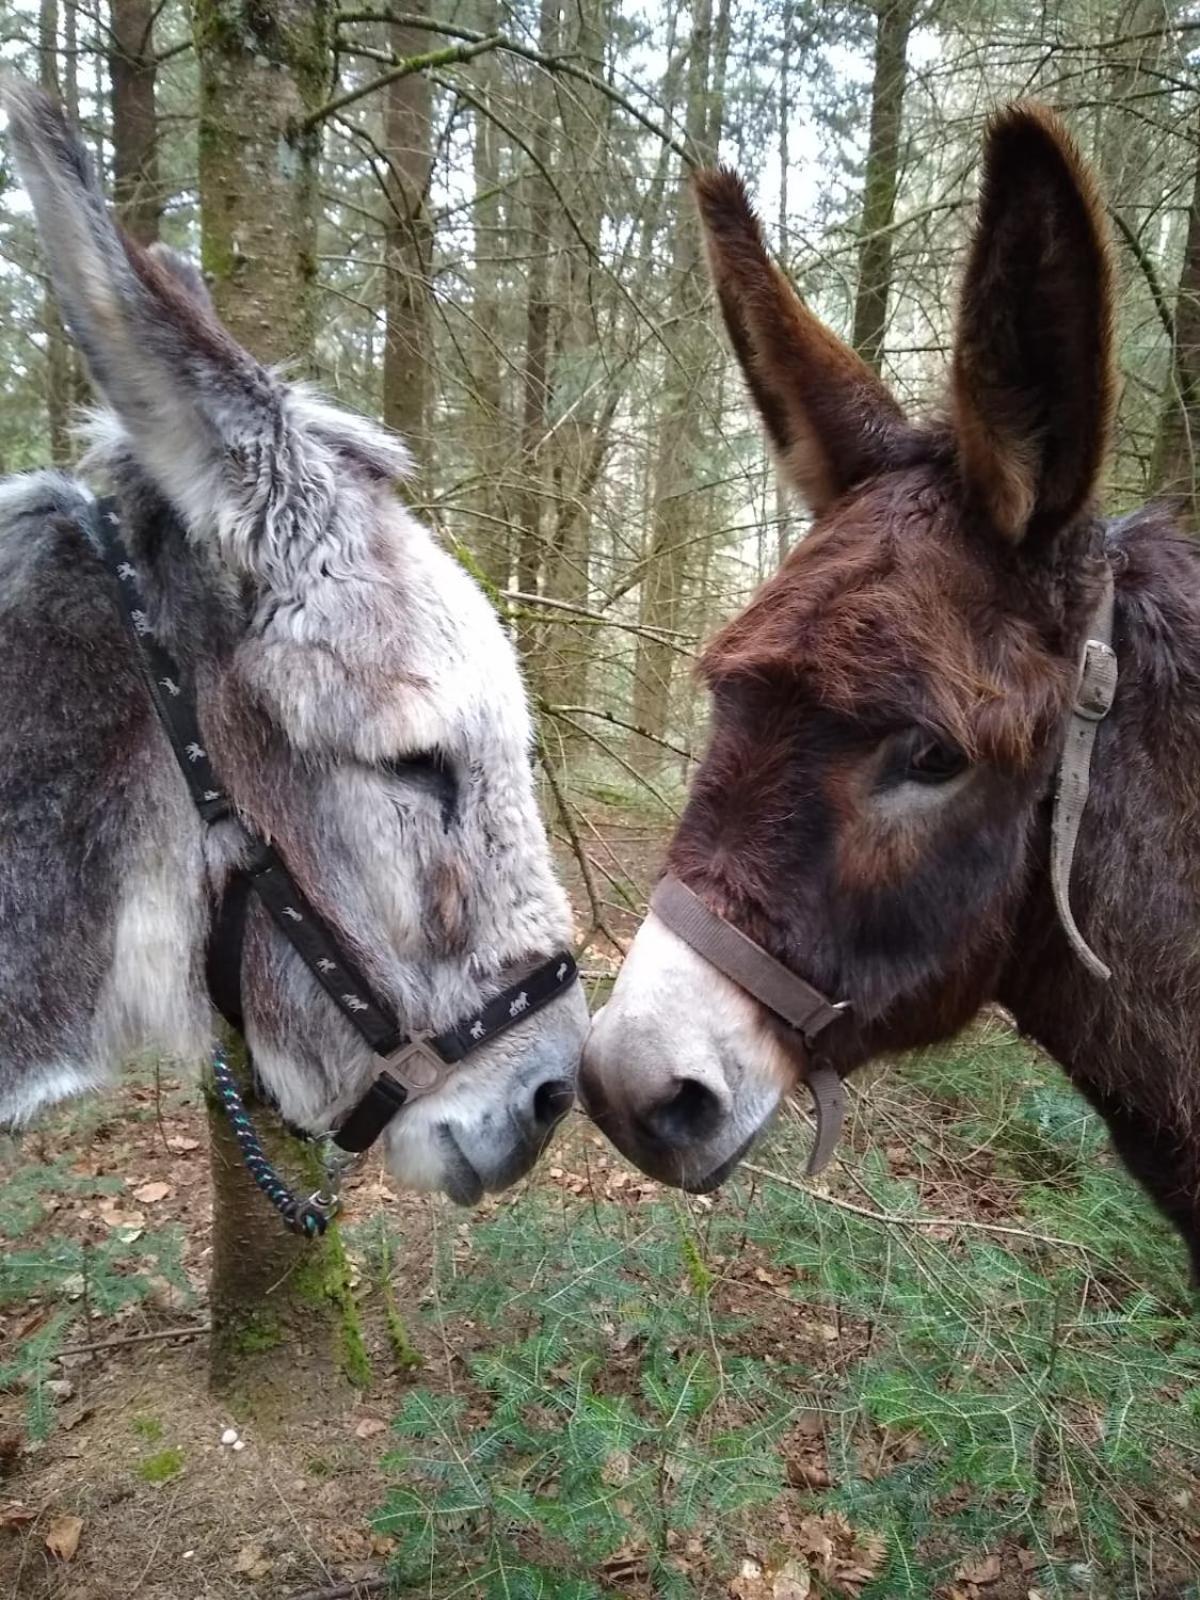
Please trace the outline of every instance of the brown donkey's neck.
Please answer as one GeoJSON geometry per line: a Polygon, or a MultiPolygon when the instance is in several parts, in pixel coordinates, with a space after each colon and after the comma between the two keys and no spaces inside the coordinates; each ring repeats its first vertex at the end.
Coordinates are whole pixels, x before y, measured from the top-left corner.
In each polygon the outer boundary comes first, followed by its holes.
{"type": "MultiPolygon", "coordinates": [[[[1162,511],[1144,510],[1108,528],[1107,545],[1117,581],[1116,645],[1121,673],[1117,699],[1096,743],[1092,788],[1073,868],[1071,898],[1080,925],[1093,948],[1114,970],[1108,985],[1091,978],[1071,951],[1053,909],[1044,843],[1016,922],[997,997],[1011,1010],[1020,1028],[1053,1055],[1109,1121],[1118,1148],[1136,1172],[1136,1153],[1159,1140],[1196,1144],[1193,1184],[1200,1216],[1200,544],[1184,536],[1162,511]]],[[[1038,824],[1048,838],[1048,805],[1038,824]]]]}

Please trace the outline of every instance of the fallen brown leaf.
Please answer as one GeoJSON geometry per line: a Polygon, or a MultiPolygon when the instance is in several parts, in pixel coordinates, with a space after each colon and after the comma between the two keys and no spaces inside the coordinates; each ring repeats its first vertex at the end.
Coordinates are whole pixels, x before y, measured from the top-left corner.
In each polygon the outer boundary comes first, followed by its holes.
{"type": "Polygon", "coordinates": [[[64,1513],[55,1518],[51,1523],[44,1539],[45,1546],[50,1553],[65,1562],[71,1561],[76,1554],[84,1526],[83,1519],[74,1514],[64,1513]]]}
{"type": "Polygon", "coordinates": [[[154,1181],[145,1184],[134,1191],[134,1197],[140,1204],[156,1204],[169,1197],[173,1192],[171,1184],[160,1181],[154,1181]]]}
{"type": "Polygon", "coordinates": [[[1001,1575],[1001,1559],[993,1553],[980,1559],[964,1564],[957,1569],[955,1575],[958,1579],[979,1585],[988,1585],[998,1580],[1001,1575]]]}

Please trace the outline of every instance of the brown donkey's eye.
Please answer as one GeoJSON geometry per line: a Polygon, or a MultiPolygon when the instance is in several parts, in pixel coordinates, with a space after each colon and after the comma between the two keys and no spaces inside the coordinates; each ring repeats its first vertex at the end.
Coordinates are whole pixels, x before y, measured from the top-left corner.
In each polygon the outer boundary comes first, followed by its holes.
{"type": "Polygon", "coordinates": [[[967,757],[957,747],[944,741],[922,734],[917,734],[908,748],[904,777],[906,781],[933,784],[946,782],[962,773],[967,765],[967,757]]]}

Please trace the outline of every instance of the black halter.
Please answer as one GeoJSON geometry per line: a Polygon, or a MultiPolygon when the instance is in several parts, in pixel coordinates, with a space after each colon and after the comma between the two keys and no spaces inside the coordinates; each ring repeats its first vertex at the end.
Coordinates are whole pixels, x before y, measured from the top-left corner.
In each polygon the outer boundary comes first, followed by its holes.
{"type": "Polygon", "coordinates": [[[202,821],[209,826],[231,819],[241,828],[248,846],[244,861],[234,870],[214,910],[206,961],[209,990],[215,1007],[243,1035],[241,976],[245,921],[250,894],[256,895],[325,993],[375,1055],[387,1063],[336,1130],[320,1137],[327,1170],[327,1188],[305,1201],[296,1200],[276,1176],[263,1155],[222,1052],[216,1051],[212,1071],[254,1179],[293,1229],[310,1235],[322,1232],[337,1207],[337,1180],[341,1171],[375,1142],[402,1105],[439,1088],[467,1055],[564,993],[578,977],[574,957],[562,950],[503,990],[475,1012],[438,1035],[408,1036],[317,911],[304,896],[276,851],[237,819],[204,746],[192,689],[176,662],[154,637],[139,579],[120,536],[117,501],[108,498],[95,504],[91,529],[98,551],[116,581],[122,616],[153,704],[202,821]]]}

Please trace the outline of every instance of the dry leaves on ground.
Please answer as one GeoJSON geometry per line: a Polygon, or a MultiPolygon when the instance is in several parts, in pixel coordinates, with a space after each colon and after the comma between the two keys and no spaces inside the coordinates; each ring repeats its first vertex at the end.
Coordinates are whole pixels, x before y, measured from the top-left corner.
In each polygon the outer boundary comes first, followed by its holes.
{"type": "Polygon", "coordinates": [[[800,1547],[814,1574],[831,1583],[844,1595],[854,1596],[879,1573],[886,1555],[886,1543],[879,1535],[854,1529],[839,1511],[806,1516],[798,1526],[800,1547]]]}
{"type": "Polygon", "coordinates": [[[750,1557],[742,1562],[739,1576],[732,1581],[729,1587],[729,1593],[733,1600],[807,1600],[812,1591],[810,1570],[804,1562],[790,1561],[774,1571],[750,1557]]]}

